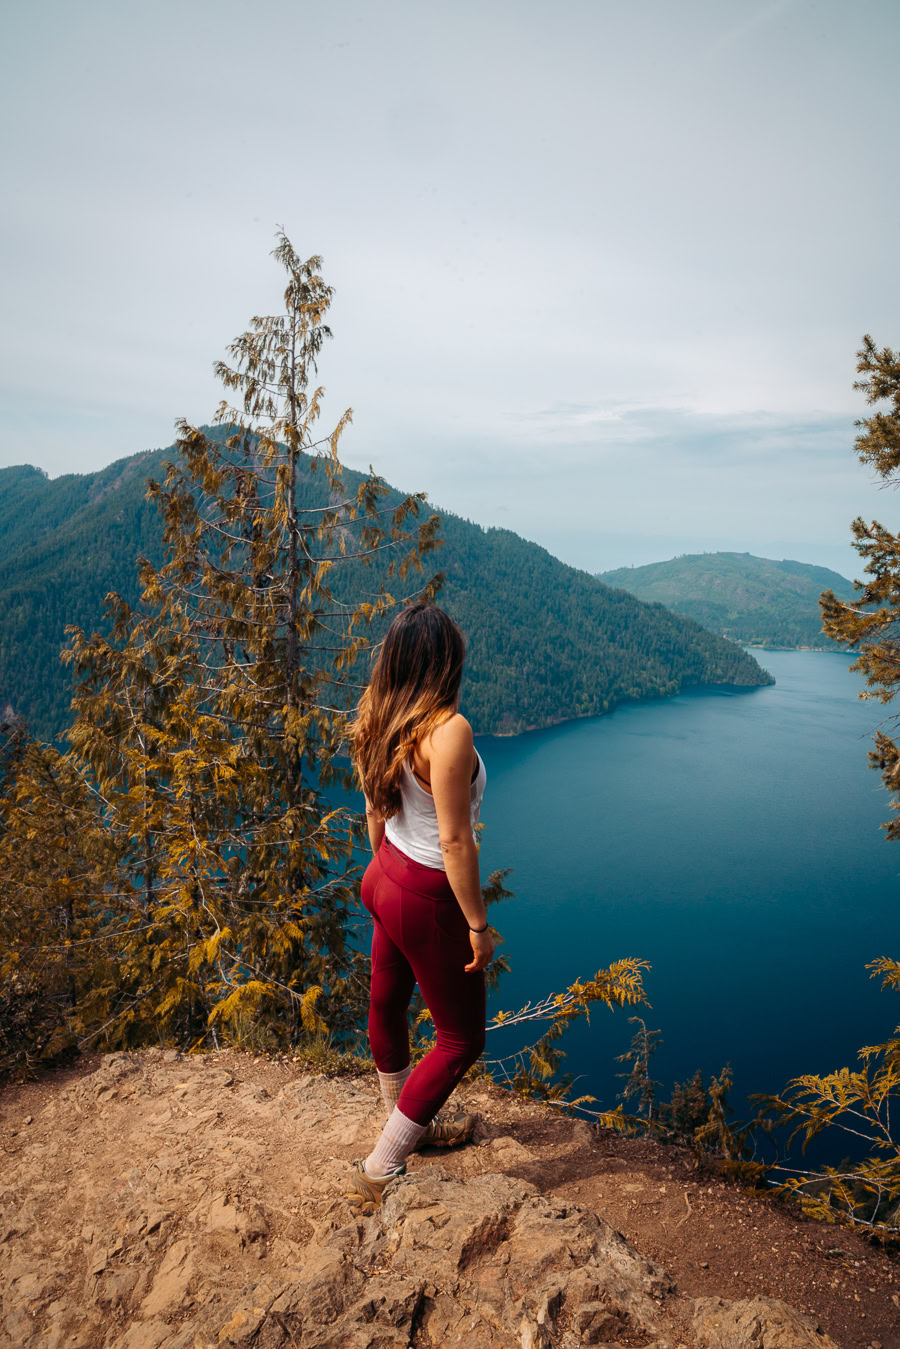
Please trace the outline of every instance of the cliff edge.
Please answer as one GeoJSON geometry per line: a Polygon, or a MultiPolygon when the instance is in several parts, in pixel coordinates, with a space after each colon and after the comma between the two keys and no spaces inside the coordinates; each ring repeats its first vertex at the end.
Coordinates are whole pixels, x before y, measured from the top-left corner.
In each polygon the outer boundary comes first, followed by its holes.
{"type": "Polygon", "coordinates": [[[459,1344],[471,1349],[571,1349],[584,1344],[669,1349],[899,1349],[900,1272],[889,1258],[849,1232],[803,1221],[771,1201],[702,1173],[689,1152],[612,1134],[487,1084],[464,1085],[458,1098],[482,1117],[475,1144],[452,1152],[416,1154],[374,1218],[355,1219],[342,1194],[352,1158],[369,1151],[384,1116],[373,1078],[327,1078],[238,1052],[190,1057],[159,1050],[104,1056],[35,1084],[7,1088],[0,1098],[5,1155],[0,1194],[0,1345],[24,1349],[216,1349],[220,1346],[321,1349],[428,1349],[459,1344]]]}

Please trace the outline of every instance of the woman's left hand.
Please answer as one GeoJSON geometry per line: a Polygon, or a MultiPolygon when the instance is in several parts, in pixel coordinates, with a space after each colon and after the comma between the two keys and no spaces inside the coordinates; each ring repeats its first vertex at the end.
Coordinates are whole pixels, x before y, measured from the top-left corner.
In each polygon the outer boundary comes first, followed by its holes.
{"type": "Polygon", "coordinates": [[[485,968],[494,956],[495,944],[489,927],[484,932],[477,932],[470,930],[470,939],[474,956],[473,961],[465,966],[466,972],[474,972],[485,968]]]}

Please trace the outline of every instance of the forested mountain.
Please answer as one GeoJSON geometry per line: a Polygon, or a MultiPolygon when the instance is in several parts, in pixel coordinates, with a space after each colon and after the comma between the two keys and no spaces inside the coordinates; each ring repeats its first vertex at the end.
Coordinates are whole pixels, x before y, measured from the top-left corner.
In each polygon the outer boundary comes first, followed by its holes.
{"type": "Polygon", "coordinates": [[[679,557],[659,563],[598,573],[598,579],[609,585],[623,588],[642,600],[658,602],[720,634],[745,643],[772,647],[838,649],[823,633],[818,602],[819,595],[829,587],[841,600],[854,597],[851,581],[827,568],[790,560],[775,561],[746,553],[714,552],[679,557]]]}
{"type": "MultiPolygon", "coordinates": [[[[462,705],[478,732],[512,732],[606,711],[622,701],[673,694],[685,686],[712,683],[753,686],[773,681],[740,647],[657,604],[646,604],[558,561],[542,548],[504,529],[487,529],[442,512],[443,547],[434,556],[434,566],[448,575],[440,602],[458,619],[467,636],[469,653],[462,705]]],[[[42,738],[58,737],[69,723],[69,676],[59,659],[67,622],[90,631],[104,629],[103,598],[112,589],[134,604],[139,594],[134,558],[141,554],[157,565],[164,553],[157,507],[143,499],[147,477],[164,480],[164,461],[177,453],[172,449],[135,454],[96,473],[50,478],[29,466],[0,469],[0,707],[12,706],[42,738]]],[[[304,488],[310,501],[319,500],[325,484],[321,474],[308,476],[304,488]]],[[[348,470],[345,478],[355,486],[359,476],[348,470]]]]}

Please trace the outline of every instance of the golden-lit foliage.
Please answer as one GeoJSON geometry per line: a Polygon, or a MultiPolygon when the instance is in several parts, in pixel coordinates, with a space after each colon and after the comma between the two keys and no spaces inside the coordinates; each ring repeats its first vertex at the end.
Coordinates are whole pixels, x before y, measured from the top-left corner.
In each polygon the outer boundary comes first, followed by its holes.
{"type": "MultiPolygon", "coordinates": [[[[776,1187],[776,1192],[791,1196],[809,1216],[828,1222],[843,1222],[877,1233],[885,1240],[896,1240],[900,1232],[900,1138],[896,1133],[896,1107],[900,1090],[900,1025],[886,1042],[858,1050],[862,1066],[855,1070],[845,1067],[825,1075],[805,1074],[791,1080],[783,1092],[774,1096],[758,1094],[757,1098],[763,1103],[759,1118],[770,1126],[791,1126],[789,1141],[801,1136],[803,1153],[812,1139],[830,1129],[851,1139],[857,1156],[862,1149],[868,1154],[857,1160],[845,1159],[841,1165],[805,1170],[781,1165],[773,1169],[792,1173],[776,1187]],[[895,1117],[892,1125],[891,1106],[895,1117]]],[[[883,957],[867,965],[874,975],[882,974],[882,987],[900,988],[900,962],[883,957]]]]}
{"type": "MultiPolygon", "coordinates": [[[[851,1139],[856,1159],[847,1158],[841,1165],[807,1169],[778,1165],[771,1169],[788,1174],[775,1191],[792,1197],[808,1215],[829,1222],[844,1222],[878,1234],[882,1240],[896,1240],[900,1232],[900,1142],[891,1121],[892,1103],[896,1122],[900,1066],[900,1025],[886,1041],[857,1051],[863,1065],[855,1070],[846,1066],[826,1075],[805,1074],[791,1080],[781,1094],[754,1096],[761,1104],[757,1122],[769,1129],[790,1126],[789,1142],[801,1137],[803,1153],[811,1141],[828,1130],[851,1139]]],[[[850,527],[868,579],[852,583],[859,594],[855,603],[841,602],[830,589],[820,597],[824,630],[828,636],[859,650],[851,669],[866,675],[866,687],[858,696],[890,704],[900,686],[900,537],[875,520],[868,524],[858,516],[850,527]]],[[[900,461],[900,357],[887,347],[880,350],[867,334],[858,355],[857,371],[864,377],[853,386],[864,393],[870,405],[887,402],[890,406],[858,421],[855,449],[863,464],[874,467],[887,485],[896,485],[900,461]]],[[[893,737],[882,727],[874,732],[875,749],[869,752],[870,765],[879,770],[895,817],[883,826],[888,840],[900,839],[900,752],[893,737]]],[[[881,956],[866,965],[874,977],[881,975],[883,988],[900,992],[900,962],[881,956]]]]}
{"type": "Polygon", "coordinates": [[[13,723],[0,728],[0,1027],[0,1073],[31,1069],[36,1062],[74,1045],[79,1032],[94,1015],[106,1016],[116,985],[115,951],[105,939],[105,915],[117,864],[114,846],[92,793],[71,763],[55,748],[28,740],[22,727],[13,723]]]}
{"type": "Polygon", "coordinates": [[[420,520],[423,493],[383,509],[388,487],[373,473],[345,492],[336,451],[351,410],[324,436],[317,432],[323,389],[312,385],[332,292],[320,276],[321,258],[300,259],[282,232],[274,256],[287,274],[283,313],[253,319],[216,370],[235,406],[222,402],[213,432],[179,423],[178,456],[146,491],[162,514],[167,555],[159,569],[140,558],[141,601],[132,608],[117,593],[107,596],[108,636],[70,628],[67,659],[77,679],[67,754],[38,745],[28,751],[5,798],[0,864],[17,875],[2,902],[2,974],[55,971],[81,1042],[127,1045],[165,1039],[189,1046],[227,1041],[251,1020],[266,1043],[288,1043],[326,1027],[338,1036],[364,1026],[369,962],[348,939],[358,908],[359,818],[342,803],[350,766],[343,755],[347,718],[361,687],[353,664],[372,645],[371,624],[398,602],[437,591],[441,578],[424,574],[421,559],[439,545],[437,516],[420,520]],[[53,940],[82,943],[82,955],[53,954],[53,940]]]}
{"type": "Polygon", "coordinates": [[[540,1098],[564,1107],[582,1109],[610,1127],[631,1131],[633,1127],[620,1112],[592,1112],[585,1108],[597,1099],[590,1095],[570,1096],[572,1077],[559,1072],[565,1053],[554,1045],[573,1023],[583,1017],[589,1022],[591,1007],[599,1003],[611,1009],[647,1002],[642,981],[643,971],[649,968],[647,961],[637,958],[624,958],[586,980],[578,979],[563,992],[548,995],[536,1003],[529,1002],[515,1012],[497,1011],[488,1024],[488,1031],[546,1021],[548,1027],[534,1043],[498,1058],[484,1057],[476,1066],[476,1073],[490,1076],[522,1095],[540,1098]]]}

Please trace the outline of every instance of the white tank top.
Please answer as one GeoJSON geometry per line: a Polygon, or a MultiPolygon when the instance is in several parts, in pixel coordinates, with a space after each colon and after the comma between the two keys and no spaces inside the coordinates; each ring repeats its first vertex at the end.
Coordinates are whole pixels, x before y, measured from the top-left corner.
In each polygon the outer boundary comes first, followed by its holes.
{"type": "MultiPolygon", "coordinates": [[[[433,797],[417,780],[408,763],[404,763],[400,784],[401,806],[400,811],[385,822],[385,834],[389,841],[412,860],[434,869],[446,870],[440,844],[437,816],[433,797]]],[[[473,836],[478,822],[486,778],[486,769],[477,749],[478,765],[476,775],[470,786],[470,807],[473,836]]]]}

